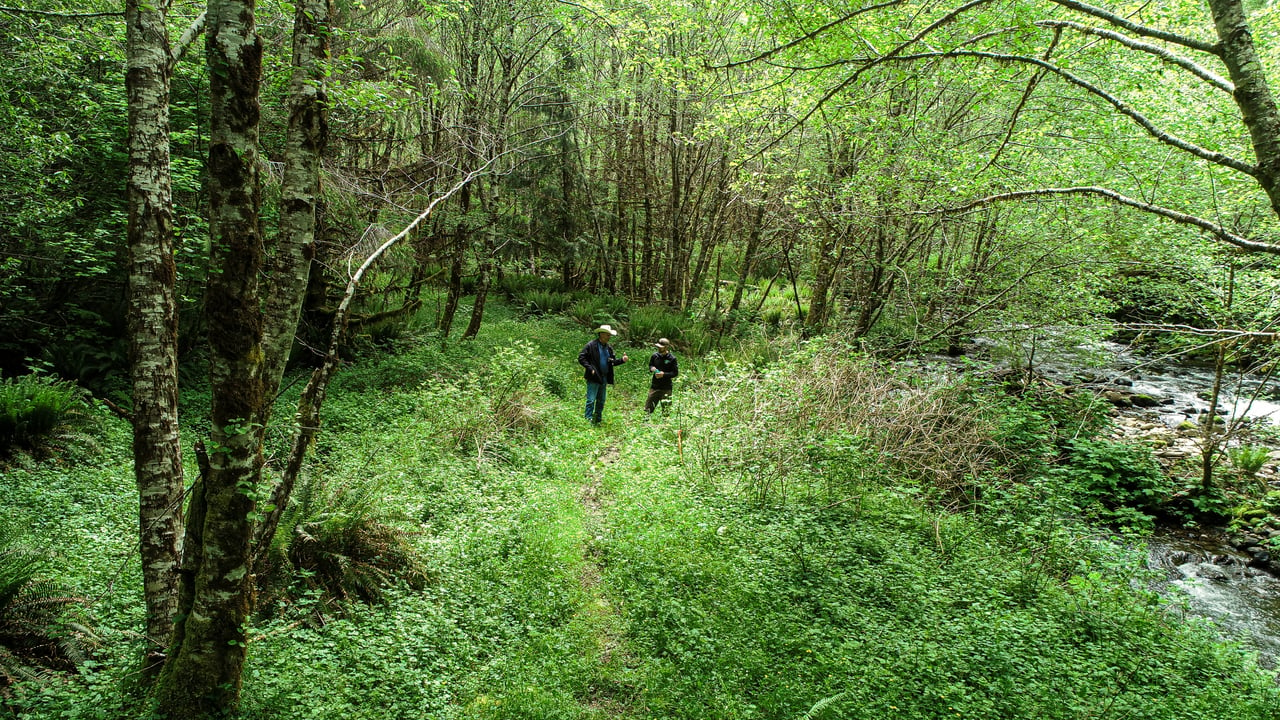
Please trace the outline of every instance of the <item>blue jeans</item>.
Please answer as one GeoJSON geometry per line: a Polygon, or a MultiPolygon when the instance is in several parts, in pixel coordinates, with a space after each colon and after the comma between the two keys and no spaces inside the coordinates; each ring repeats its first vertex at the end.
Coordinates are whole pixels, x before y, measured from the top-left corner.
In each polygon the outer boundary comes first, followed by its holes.
{"type": "Polygon", "coordinates": [[[607,394],[607,385],[602,383],[597,383],[587,382],[587,389],[585,411],[585,417],[589,420],[598,423],[602,420],[602,416],[607,394]]]}

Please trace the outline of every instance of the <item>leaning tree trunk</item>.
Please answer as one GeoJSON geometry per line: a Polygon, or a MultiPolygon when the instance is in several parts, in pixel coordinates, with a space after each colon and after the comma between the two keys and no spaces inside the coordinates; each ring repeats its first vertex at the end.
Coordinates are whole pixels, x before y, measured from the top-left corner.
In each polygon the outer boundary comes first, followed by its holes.
{"type": "Polygon", "coordinates": [[[170,639],[176,607],[180,536],[182,532],[181,505],[184,482],[178,428],[176,272],[174,257],[169,131],[170,53],[166,22],[168,2],[152,4],[126,0],[128,131],[129,354],[133,387],[133,445],[135,477],[139,493],[140,550],[146,610],[147,668],[155,667],[170,639]]]}
{"type": "Polygon", "coordinates": [[[168,718],[205,718],[224,714],[238,705],[252,598],[250,546],[252,524],[250,520],[261,464],[261,435],[253,425],[264,404],[262,326],[258,281],[263,266],[258,165],[259,88],[262,50],[254,22],[254,0],[211,0],[208,10],[207,59],[209,68],[211,108],[209,175],[210,197],[211,272],[206,295],[212,397],[211,442],[208,474],[202,479],[205,522],[192,537],[198,539],[198,565],[184,565],[184,606],[179,608],[174,642],[157,687],[157,711],[168,718]]]}
{"type": "Polygon", "coordinates": [[[465,227],[459,226],[459,239],[451,250],[450,272],[447,297],[445,306],[438,321],[438,329],[442,339],[447,340],[449,336],[462,293],[463,255],[465,251],[465,227]]]}
{"type": "Polygon", "coordinates": [[[487,300],[493,279],[494,269],[494,263],[493,256],[495,252],[496,242],[493,237],[494,229],[491,227],[486,230],[486,239],[481,245],[476,289],[472,311],[468,324],[462,336],[463,341],[477,336],[481,326],[487,300]]]}
{"type": "MultiPolygon", "coordinates": [[[[315,256],[317,208],[321,191],[321,160],[327,141],[327,95],[325,82],[329,48],[329,26],[332,9],[331,0],[298,0],[295,10],[293,37],[293,68],[290,85],[290,109],[286,140],[281,200],[279,241],[271,265],[271,283],[264,300],[264,388],[268,396],[274,395],[280,383],[291,350],[310,276],[311,260],[315,256]]],[[[265,425],[269,419],[271,403],[266,402],[260,424],[265,425]]]]}
{"type": "Polygon", "coordinates": [[[1233,96],[1240,111],[1243,122],[1249,131],[1257,162],[1256,180],[1267,194],[1274,212],[1280,216],[1280,111],[1266,79],[1266,66],[1257,51],[1241,0],[1210,0],[1209,5],[1220,41],[1219,54],[1235,87],[1233,96]]]}
{"type": "Polygon", "coordinates": [[[817,240],[813,260],[814,277],[809,311],[805,320],[806,329],[812,333],[820,333],[824,330],[828,320],[830,310],[829,305],[830,290],[838,267],[835,250],[837,239],[830,236],[835,230],[827,228],[818,230],[824,235],[817,240]]]}
{"type": "Polygon", "coordinates": [[[744,289],[754,265],[756,253],[761,243],[763,232],[763,222],[768,198],[765,194],[760,200],[744,252],[740,276],[727,312],[731,316],[738,309],[744,293],[744,289]]]}

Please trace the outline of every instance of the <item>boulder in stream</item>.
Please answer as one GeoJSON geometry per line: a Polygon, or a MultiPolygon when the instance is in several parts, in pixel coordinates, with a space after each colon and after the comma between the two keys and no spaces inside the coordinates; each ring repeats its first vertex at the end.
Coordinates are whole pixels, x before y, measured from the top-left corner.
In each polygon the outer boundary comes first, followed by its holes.
{"type": "Polygon", "coordinates": [[[1138,407],[1147,408],[1156,407],[1162,404],[1161,400],[1150,395],[1140,393],[1132,394],[1129,399],[1133,406],[1138,407]]]}

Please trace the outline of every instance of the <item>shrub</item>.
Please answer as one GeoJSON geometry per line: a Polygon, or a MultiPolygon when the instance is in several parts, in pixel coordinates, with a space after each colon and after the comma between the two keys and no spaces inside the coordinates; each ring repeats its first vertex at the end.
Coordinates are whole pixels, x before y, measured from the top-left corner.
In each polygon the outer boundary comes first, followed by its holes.
{"type": "Polygon", "coordinates": [[[1047,476],[1061,483],[1061,487],[1084,513],[1125,528],[1144,528],[1152,522],[1151,514],[1169,497],[1171,487],[1149,450],[1114,441],[1077,439],[1067,442],[1062,464],[1050,470],[1047,476]]]}
{"type": "MultiPolygon", "coordinates": [[[[377,483],[330,482],[322,477],[309,477],[299,485],[282,517],[264,568],[259,574],[266,597],[287,601],[300,592],[319,590],[329,599],[356,598],[369,603],[380,601],[384,588],[399,579],[419,588],[425,580],[425,573],[405,535],[387,522],[384,509],[379,502],[381,486],[377,483]]],[[[270,610],[271,602],[262,602],[263,610],[270,610]]]]}
{"type": "Polygon", "coordinates": [[[505,434],[539,428],[545,420],[537,399],[538,391],[545,388],[547,374],[539,362],[539,352],[527,342],[515,341],[509,345],[496,349],[483,364],[473,368],[454,381],[424,385],[418,403],[429,418],[426,423],[437,434],[445,438],[453,448],[482,455],[492,445],[497,446],[505,434]]]}
{"type": "Polygon", "coordinates": [[[45,556],[21,543],[15,531],[6,526],[0,526],[0,687],[8,686],[18,679],[33,679],[39,676],[39,668],[71,669],[85,660],[93,635],[83,624],[62,622],[62,616],[69,607],[80,604],[82,600],[66,592],[60,585],[42,578],[50,569],[45,556]]]}
{"type": "Polygon", "coordinates": [[[548,314],[562,313],[574,302],[571,295],[567,293],[543,290],[531,290],[520,293],[518,297],[521,305],[529,314],[538,316],[548,314]]]}
{"type": "Polygon", "coordinates": [[[33,449],[65,421],[69,413],[80,399],[81,393],[73,383],[54,380],[43,376],[31,374],[13,378],[8,378],[0,382],[0,455],[5,455],[17,448],[33,449]]]}

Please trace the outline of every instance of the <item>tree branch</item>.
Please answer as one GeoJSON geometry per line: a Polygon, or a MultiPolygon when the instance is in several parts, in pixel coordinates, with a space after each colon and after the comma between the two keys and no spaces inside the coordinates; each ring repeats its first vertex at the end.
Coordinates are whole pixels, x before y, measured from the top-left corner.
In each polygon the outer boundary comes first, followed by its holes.
{"type": "Polygon", "coordinates": [[[1049,28],[1069,28],[1085,34],[1112,40],[1132,49],[1151,54],[1169,63],[1184,69],[1227,93],[1234,93],[1235,87],[1231,82],[1194,62],[1173,53],[1161,47],[1139,41],[1109,30],[1087,26],[1076,22],[1047,20],[1035,22],[1037,26],[1049,28]]]}
{"type": "MultiPolygon", "coordinates": [[[[978,174],[984,173],[996,163],[1012,138],[1021,112],[1033,94],[1035,89],[1044,76],[1046,71],[1042,69],[1034,72],[1011,115],[1008,129],[1000,145],[978,174]]],[[[1061,30],[1056,28],[1053,32],[1053,38],[1042,59],[1048,62],[1061,39],[1061,30]]]]}
{"type": "Polygon", "coordinates": [[[203,33],[205,26],[207,13],[202,12],[191,24],[171,49],[170,58],[170,63],[171,67],[180,62],[190,48],[196,38],[203,33]]]}
{"type": "MultiPolygon", "coordinates": [[[[954,50],[877,58],[869,61],[857,71],[886,60],[911,61],[928,59],[969,57],[992,60],[999,62],[1014,62],[1034,65],[1045,69],[1111,104],[1116,110],[1134,121],[1156,139],[1212,163],[1233,169],[1253,177],[1258,177],[1259,172],[1257,167],[1227,155],[1206,149],[1177,137],[1160,129],[1149,119],[1115,96],[1072,73],[1046,61],[1031,57],[981,51],[968,51],[954,50]]],[[[839,87],[847,85],[849,81],[844,81],[839,87]]]]}
{"type": "Polygon", "coordinates": [[[857,9],[818,28],[801,36],[753,57],[742,60],[733,61],[720,65],[707,66],[707,69],[729,69],[765,60],[779,53],[808,41],[843,23],[861,14],[901,4],[905,0],[886,0],[885,2],[857,9]]]}
{"type": "MultiPolygon", "coordinates": [[[[883,62],[902,58],[901,53],[937,29],[953,21],[967,10],[992,2],[994,0],[969,0],[971,1],[953,10],[929,25],[914,36],[898,45],[888,53],[869,61],[859,67],[849,76],[823,95],[813,107],[797,120],[775,140],[769,143],[757,153],[757,155],[770,149],[792,132],[803,125],[822,107],[837,94],[858,80],[861,74],[883,62]]],[[[851,64],[858,61],[850,61],[845,64],[851,64]]]]}
{"type": "Polygon", "coordinates": [[[10,13],[18,15],[31,15],[63,19],[74,19],[104,17],[118,17],[123,18],[125,12],[77,13],[65,13],[13,8],[7,7],[0,7],[0,12],[10,13]]]}
{"type": "Polygon", "coordinates": [[[1132,199],[1110,189],[1094,186],[1060,188],[1046,188],[1005,193],[984,197],[959,206],[923,212],[927,214],[937,213],[954,214],[999,202],[1058,195],[1091,195],[1101,197],[1121,205],[1137,209],[1178,223],[1196,227],[1231,245],[1247,251],[1280,254],[1280,245],[1255,241],[1233,233],[1222,226],[1204,219],[1174,210],[1132,199]]]}
{"type": "Polygon", "coordinates": [[[1213,55],[1221,55],[1221,46],[1216,43],[1208,43],[1174,33],[1153,28],[1136,23],[1103,9],[1075,0],[1048,0],[1060,6],[1095,17],[1140,36],[1162,40],[1213,55]]]}
{"type": "Polygon", "coordinates": [[[1263,331],[1250,331],[1227,328],[1201,328],[1183,324],[1133,323],[1126,323],[1116,326],[1123,329],[1141,332],[1153,331],[1179,333],[1209,337],[1218,337],[1232,339],[1254,339],[1273,340],[1280,337],[1280,333],[1263,331]]]}

